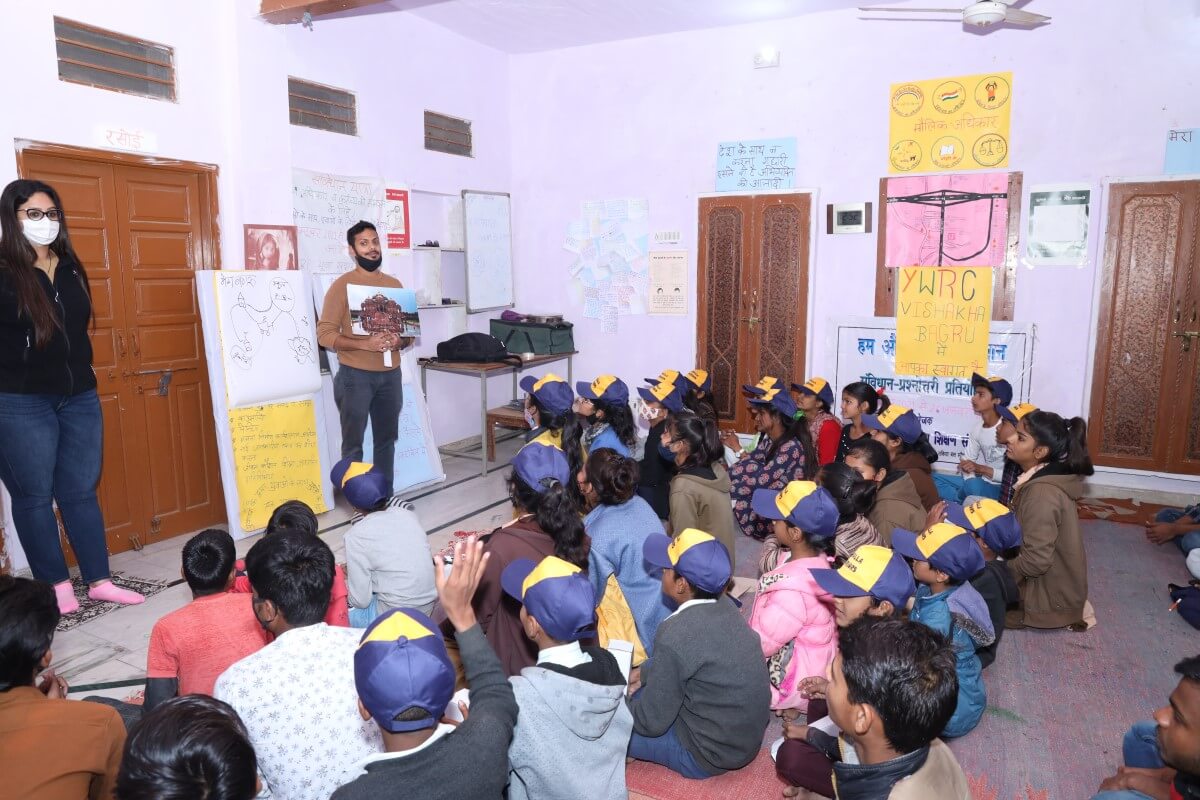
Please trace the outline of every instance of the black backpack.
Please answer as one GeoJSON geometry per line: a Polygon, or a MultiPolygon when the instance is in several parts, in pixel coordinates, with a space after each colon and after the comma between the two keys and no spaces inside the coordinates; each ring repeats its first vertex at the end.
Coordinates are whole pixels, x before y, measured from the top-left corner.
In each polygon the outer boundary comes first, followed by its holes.
{"type": "Polygon", "coordinates": [[[519,357],[508,353],[505,344],[495,337],[484,333],[472,332],[458,335],[437,345],[437,362],[510,362],[517,364],[521,363],[519,357]]]}

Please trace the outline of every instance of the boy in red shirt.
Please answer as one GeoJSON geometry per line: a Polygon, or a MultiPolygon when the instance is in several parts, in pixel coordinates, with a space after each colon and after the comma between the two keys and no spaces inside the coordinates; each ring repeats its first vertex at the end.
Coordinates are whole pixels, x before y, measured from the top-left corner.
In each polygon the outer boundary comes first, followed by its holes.
{"type": "Polygon", "coordinates": [[[182,574],[192,591],[193,599],[189,604],[161,618],[151,632],[147,661],[147,678],[143,714],[160,703],[175,696],[195,693],[211,695],[216,680],[229,666],[263,647],[267,642],[266,634],[253,612],[250,595],[228,592],[234,583],[236,554],[233,539],[227,532],[217,529],[208,529],[191,538],[182,549],[182,574]]]}

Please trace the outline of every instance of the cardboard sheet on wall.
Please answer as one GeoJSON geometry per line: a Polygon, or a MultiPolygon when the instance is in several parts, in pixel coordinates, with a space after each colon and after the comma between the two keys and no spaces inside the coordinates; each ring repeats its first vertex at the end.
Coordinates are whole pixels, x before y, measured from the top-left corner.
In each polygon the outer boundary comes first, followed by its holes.
{"type": "Polygon", "coordinates": [[[891,84],[890,102],[889,171],[893,173],[941,171],[1008,167],[1012,83],[1012,72],[1004,72],[891,84]]]}
{"type": "Polygon", "coordinates": [[[279,504],[292,499],[303,500],[318,514],[328,510],[322,492],[322,474],[317,435],[317,422],[312,399],[229,410],[229,420],[240,509],[239,519],[243,530],[254,530],[265,527],[273,511],[279,504]]]}
{"type": "Polygon", "coordinates": [[[1007,173],[987,173],[901,177],[887,179],[885,263],[886,267],[980,265],[1001,266],[1005,264],[1010,199],[1008,195],[1009,177],[1007,173]]]}
{"type": "Polygon", "coordinates": [[[899,270],[896,324],[895,374],[902,375],[969,378],[973,372],[986,373],[988,365],[988,341],[992,302],[992,273],[989,267],[931,268],[927,267],[910,267],[899,270]]]}
{"type": "MultiPolygon", "coordinates": [[[[827,340],[828,364],[836,364],[834,386],[841,387],[859,380],[884,389],[893,402],[912,408],[918,416],[943,466],[953,469],[964,455],[969,435],[978,419],[971,409],[970,400],[973,390],[968,379],[929,377],[899,377],[894,368],[897,340],[895,319],[879,317],[863,318],[850,317],[831,320],[827,340]]],[[[1002,376],[1013,385],[1014,403],[1027,401],[1030,396],[1030,379],[1034,350],[1034,326],[1023,323],[995,322],[989,327],[986,374],[1002,376]]]]}

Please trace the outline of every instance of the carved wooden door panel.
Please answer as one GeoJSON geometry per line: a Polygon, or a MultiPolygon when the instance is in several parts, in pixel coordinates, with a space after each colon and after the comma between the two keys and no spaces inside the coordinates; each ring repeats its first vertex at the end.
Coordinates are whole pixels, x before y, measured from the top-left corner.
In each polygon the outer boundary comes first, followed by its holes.
{"type": "Polygon", "coordinates": [[[1089,427],[1089,450],[1096,463],[1115,467],[1195,474],[1200,473],[1200,421],[1197,400],[1197,356],[1200,351],[1200,293],[1197,286],[1197,208],[1200,203],[1200,182],[1175,181],[1111,185],[1089,427]]]}
{"type": "Polygon", "coordinates": [[[765,374],[789,381],[803,380],[806,348],[808,271],[811,195],[798,194],[701,198],[699,215],[697,360],[713,377],[715,407],[722,427],[731,426],[741,431],[753,430],[741,392],[741,385],[755,383],[765,374]]]}

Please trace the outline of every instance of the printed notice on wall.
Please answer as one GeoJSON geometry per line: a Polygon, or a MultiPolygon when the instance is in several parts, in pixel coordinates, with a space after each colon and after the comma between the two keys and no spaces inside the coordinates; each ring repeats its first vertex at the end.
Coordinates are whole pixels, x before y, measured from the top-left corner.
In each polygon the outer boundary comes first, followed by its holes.
{"type": "Polygon", "coordinates": [[[988,340],[991,317],[993,276],[991,267],[904,267],[898,274],[899,290],[896,319],[895,375],[905,375],[965,378],[975,372],[986,373],[988,366],[988,340]]]}
{"type": "Polygon", "coordinates": [[[1164,169],[1164,174],[1195,174],[1200,173],[1200,127],[1189,129],[1172,129],[1168,131],[1164,169]]]}
{"type": "Polygon", "coordinates": [[[409,219],[409,192],[405,189],[385,188],[385,200],[383,208],[386,227],[386,242],[388,250],[401,250],[410,248],[409,219]]]}
{"type": "Polygon", "coordinates": [[[687,315],[687,273],[688,265],[687,252],[683,250],[651,251],[649,255],[649,278],[648,313],[662,315],[687,315]]]}
{"type": "Polygon", "coordinates": [[[1026,264],[1030,266],[1056,265],[1061,266],[1084,266],[1087,261],[1087,253],[1091,188],[1090,184],[1065,184],[1061,185],[1043,185],[1031,187],[1028,217],[1028,234],[1026,238],[1026,264]]]}
{"type": "Polygon", "coordinates": [[[741,191],[754,189],[781,190],[794,188],[797,150],[797,139],[792,137],[774,139],[730,141],[719,143],[716,167],[716,191],[721,192],[741,191]]]}
{"type": "Polygon", "coordinates": [[[229,410],[229,420],[242,528],[249,532],[265,527],[274,508],[288,499],[303,500],[318,514],[328,510],[324,500],[321,485],[321,471],[313,400],[308,400],[229,410]]]}
{"type": "Polygon", "coordinates": [[[894,173],[940,171],[1007,167],[1009,162],[1009,145],[1012,81],[1012,72],[954,77],[892,84],[890,98],[889,172],[894,173]]]}

